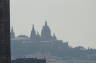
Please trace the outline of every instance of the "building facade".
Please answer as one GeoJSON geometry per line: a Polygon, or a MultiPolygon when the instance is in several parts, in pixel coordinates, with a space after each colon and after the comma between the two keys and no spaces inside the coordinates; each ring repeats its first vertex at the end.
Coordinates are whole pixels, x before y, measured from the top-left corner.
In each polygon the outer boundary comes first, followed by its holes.
{"type": "Polygon", "coordinates": [[[9,0],[0,0],[0,63],[10,63],[11,62],[10,57],[10,13],[9,4],[9,0]]]}

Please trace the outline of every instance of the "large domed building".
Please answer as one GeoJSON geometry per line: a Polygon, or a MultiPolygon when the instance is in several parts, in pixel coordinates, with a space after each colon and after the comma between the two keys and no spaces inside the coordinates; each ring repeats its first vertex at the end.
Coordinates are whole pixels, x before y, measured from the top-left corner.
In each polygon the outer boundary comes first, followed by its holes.
{"type": "Polygon", "coordinates": [[[45,21],[45,25],[43,26],[41,31],[41,35],[40,36],[39,32],[36,31],[34,25],[32,25],[32,29],[31,32],[30,37],[24,35],[20,35],[16,37],[15,34],[14,29],[13,31],[13,26],[10,33],[11,35],[11,39],[18,40],[16,39],[21,39],[22,37],[22,40],[25,39],[23,40],[27,39],[34,42],[35,40],[35,42],[38,41],[56,41],[57,39],[54,33],[52,37],[51,33],[52,35],[50,27],[48,26],[47,21],[45,21]]]}

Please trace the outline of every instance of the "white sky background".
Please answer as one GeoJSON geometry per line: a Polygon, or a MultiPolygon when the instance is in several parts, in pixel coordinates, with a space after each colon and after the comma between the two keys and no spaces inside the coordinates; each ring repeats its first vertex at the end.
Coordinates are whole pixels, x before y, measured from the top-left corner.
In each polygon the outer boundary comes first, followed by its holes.
{"type": "Polygon", "coordinates": [[[15,33],[16,31],[16,35],[19,35],[24,34],[29,36],[30,34],[30,32],[32,28],[32,24],[36,25],[35,26],[35,29],[39,31],[40,33],[41,31],[41,29],[44,24],[45,20],[47,20],[50,27],[52,31],[52,33],[55,33],[58,39],[66,41],[69,41],[69,44],[72,46],[76,46],[80,45],[85,47],[89,47],[96,48],[96,0],[10,0],[11,12],[11,26],[15,27],[14,28],[15,33]]]}

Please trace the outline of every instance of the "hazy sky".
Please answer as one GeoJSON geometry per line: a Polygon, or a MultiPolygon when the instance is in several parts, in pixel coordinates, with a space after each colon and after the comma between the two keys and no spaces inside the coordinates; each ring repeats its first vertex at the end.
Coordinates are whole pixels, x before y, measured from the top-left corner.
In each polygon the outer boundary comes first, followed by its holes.
{"type": "Polygon", "coordinates": [[[32,28],[32,24],[36,25],[35,26],[35,29],[40,32],[41,32],[41,29],[44,24],[45,20],[47,20],[50,27],[52,31],[52,33],[55,33],[58,39],[66,41],[69,41],[69,44],[72,46],[76,46],[80,45],[82,46],[96,48],[96,0],[9,0],[12,2],[10,3],[11,9],[11,26],[15,27],[14,28],[15,33],[16,31],[16,35],[24,34],[29,36],[30,34],[30,32],[32,28]]]}

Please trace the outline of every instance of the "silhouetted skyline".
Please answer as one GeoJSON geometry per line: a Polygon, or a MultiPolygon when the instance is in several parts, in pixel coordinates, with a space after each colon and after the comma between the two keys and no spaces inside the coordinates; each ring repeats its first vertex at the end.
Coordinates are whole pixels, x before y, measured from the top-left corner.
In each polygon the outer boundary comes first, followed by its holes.
{"type": "Polygon", "coordinates": [[[43,24],[44,24],[45,20],[47,20],[50,27],[51,27],[52,33],[54,33],[55,32],[58,39],[61,39],[65,41],[69,41],[69,44],[73,46],[76,46],[81,45],[85,47],[86,47],[90,46],[88,47],[96,48],[96,37],[95,39],[96,35],[96,17],[95,19],[96,15],[96,11],[95,13],[96,7],[96,0],[45,0],[47,1],[43,0],[38,1],[36,0],[10,0],[11,4],[10,2],[11,9],[10,7],[11,11],[11,26],[13,26],[15,33],[16,31],[16,36],[21,34],[22,36],[22,34],[30,36],[30,32],[32,27],[32,24],[34,24],[36,28],[35,27],[36,31],[40,32],[43,24]]]}
{"type": "Polygon", "coordinates": [[[32,30],[30,32],[30,37],[29,37],[25,35],[20,35],[16,36],[15,32],[13,28],[12,26],[10,33],[11,37],[11,39],[16,39],[17,37],[21,38],[20,37],[24,38],[29,39],[32,41],[56,41],[57,39],[55,35],[55,32],[53,35],[50,28],[47,23],[47,21],[45,21],[45,23],[42,28],[41,33],[40,33],[37,31],[36,31],[34,27],[35,27],[33,23],[32,28],[32,30]]]}

